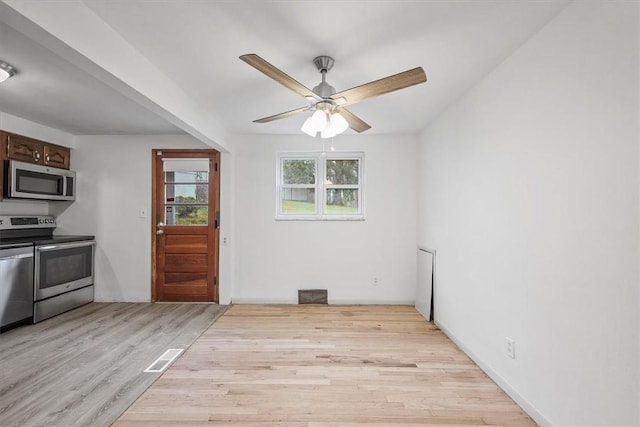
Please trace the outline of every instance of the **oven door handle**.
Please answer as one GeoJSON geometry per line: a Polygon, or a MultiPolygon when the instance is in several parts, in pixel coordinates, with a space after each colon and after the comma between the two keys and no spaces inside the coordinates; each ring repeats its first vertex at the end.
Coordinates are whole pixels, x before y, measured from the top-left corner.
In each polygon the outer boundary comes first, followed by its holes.
{"type": "Polygon", "coordinates": [[[0,257],[0,261],[3,261],[15,259],[29,258],[33,257],[33,254],[31,253],[27,254],[21,254],[3,257],[0,257]]]}
{"type": "Polygon", "coordinates": [[[69,249],[95,245],[96,243],[95,241],[85,242],[54,245],[40,246],[36,246],[36,251],[41,252],[45,252],[62,249],[69,249]]]}

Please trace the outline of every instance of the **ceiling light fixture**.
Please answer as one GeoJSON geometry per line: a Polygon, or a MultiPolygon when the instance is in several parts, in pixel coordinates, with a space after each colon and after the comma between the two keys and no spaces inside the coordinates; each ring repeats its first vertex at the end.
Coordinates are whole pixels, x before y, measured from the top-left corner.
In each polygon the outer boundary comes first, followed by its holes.
{"type": "Polygon", "coordinates": [[[9,64],[5,62],[0,60],[0,83],[6,80],[16,74],[16,71],[14,67],[9,64]]]}
{"type": "Polygon", "coordinates": [[[345,131],[349,128],[349,124],[343,116],[335,110],[335,104],[328,101],[321,101],[316,104],[314,113],[306,119],[302,126],[301,131],[314,138],[319,132],[322,139],[331,138],[345,131]]]}

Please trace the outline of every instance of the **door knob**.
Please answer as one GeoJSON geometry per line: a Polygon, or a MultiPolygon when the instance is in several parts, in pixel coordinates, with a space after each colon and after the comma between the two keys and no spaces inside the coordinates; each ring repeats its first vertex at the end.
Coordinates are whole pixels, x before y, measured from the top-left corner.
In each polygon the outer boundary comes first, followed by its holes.
{"type": "Polygon", "coordinates": [[[157,225],[158,228],[160,228],[164,227],[164,223],[162,222],[158,222],[157,225]]]}
{"type": "Polygon", "coordinates": [[[165,232],[161,229],[158,229],[155,234],[158,235],[163,235],[164,233],[165,232]]]}

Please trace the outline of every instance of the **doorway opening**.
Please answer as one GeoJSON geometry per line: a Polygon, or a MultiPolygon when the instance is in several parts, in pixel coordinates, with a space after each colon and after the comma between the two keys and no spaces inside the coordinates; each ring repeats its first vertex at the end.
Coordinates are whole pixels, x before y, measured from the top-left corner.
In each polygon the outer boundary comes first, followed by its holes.
{"type": "Polygon", "coordinates": [[[152,296],[151,300],[158,302],[219,302],[218,276],[219,266],[219,243],[220,177],[219,165],[220,153],[212,149],[199,149],[181,150],[177,149],[161,150],[157,149],[152,152],[152,296]]]}

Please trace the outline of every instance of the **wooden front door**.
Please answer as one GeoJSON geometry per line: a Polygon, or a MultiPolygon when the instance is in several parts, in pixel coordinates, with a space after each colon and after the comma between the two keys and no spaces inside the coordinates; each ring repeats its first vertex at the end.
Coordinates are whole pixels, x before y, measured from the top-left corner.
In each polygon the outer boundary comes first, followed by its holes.
{"type": "Polygon", "coordinates": [[[220,183],[219,174],[219,152],[212,150],[153,150],[153,162],[152,247],[154,264],[152,274],[152,301],[218,302],[219,194],[220,183]]]}

